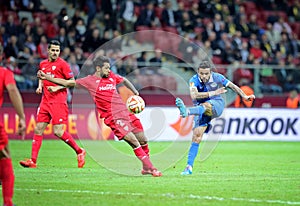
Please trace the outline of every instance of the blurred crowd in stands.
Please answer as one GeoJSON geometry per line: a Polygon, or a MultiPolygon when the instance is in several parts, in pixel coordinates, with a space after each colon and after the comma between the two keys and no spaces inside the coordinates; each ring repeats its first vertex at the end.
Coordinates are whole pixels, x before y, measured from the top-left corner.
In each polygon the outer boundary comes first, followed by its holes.
{"type": "MultiPolygon", "coordinates": [[[[253,83],[253,69],[263,67],[260,71],[261,92],[281,93],[300,89],[300,0],[294,0],[179,0],[175,1],[167,0],[86,0],[82,1],[76,0],[65,1],[65,7],[56,13],[48,10],[40,0],[10,0],[1,4],[0,23],[0,42],[4,49],[5,56],[3,64],[14,72],[18,86],[22,90],[35,88],[37,83],[35,78],[39,60],[47,57],[47,41],[51,39],[58,39],[62,45],[61,57],[69,62],[74,73],[78,74],[85,59],[99,47],[114,38],[112,49],[104,53],[115,60],[122,51],[121,46],[126,39],[119,38],[122,34],[150,29],[166,31],[184,36],[184,41],[159,40],[158,37],[152,37],[154,42],[157,41],[156,50],[149,55],[145,51],[138,57],[133,55],[114,65],[113,70],[122,75],[126,75],[150,60],[159,64],[163,61],[163,52],[171,50],[179,57],[176,62],[182,62],[181,58],[187,59],[192,63],[198,63],[200,53],[205,51],[215,64],[228,65],[252,65],[247,68],[243,67],[234,71],[233,81],[238,84],[240,79],[248,79],[250,84],[253,83]],[[20,17],[19,12],[28,12],[32,14],[33,22],[27,16],[20,17]],[[68,9],[74,10],[74,16],[68,16],[68,9]]],[[[152,72],[159,74],[159,65],[152,72]]],[[[143,38],[135,43],[143,44],[143,38]]],[[[125,44],[132,44],[132,42],[125,42],[125,44]]]]}

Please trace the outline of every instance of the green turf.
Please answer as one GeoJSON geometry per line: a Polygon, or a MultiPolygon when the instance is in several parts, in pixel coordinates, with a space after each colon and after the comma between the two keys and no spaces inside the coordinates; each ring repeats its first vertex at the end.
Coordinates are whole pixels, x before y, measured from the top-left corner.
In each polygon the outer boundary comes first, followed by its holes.
{"type": "MultiPolygon", "coordinates": [[[[167,165],[162,177],[156,178],[149,176],[141,176],[136,168],[140,164],[137,159],[127,164],[123,159],[119,160],[115,154],[133,154],[129,146],[123,142],[112,142],[106,143],[93,141],[81,142],[90,149],[85,168],[81,169],[76,168],[75,153],[60,141],[43,141],[37,169],[25,169],[18,165],[18,161],[30,155],[31,141],[10,141],[10,147],[12,154],[15,173],[15,190],[14,201],[17,206],[54,205],[74,206],[99,205],[168,205],[172,206],[195,205],[300,205],[300,142],[219,142],[216,148],[204,162],[197,158],[192,176],[181,176],[180,173],[185,166],[186,158],[182,158],[168,163],[169,157],[187,150],[188,143],[184,142],[180,143],[168,150],[173,144],[169,142],[151,142],[150,145],[153,152],[153,161],[160,165],[158,161],[167,165]],[[106,168],[116,165],[121,169],[124,167],[136,176],[131,176],[115,173],[100,166],[91,158],[97,155],[109,156],[110,164],[106,164],[106,168]],[[106,151],[106,147],[112,147],[115,152],[106,151]],[[110,154],[104,155],[105,151],[110,154]],[[161,153],[162,149],[166,153],[161,153]]],[[[180,158],[186,155],[181,153],[180,158]]]]}

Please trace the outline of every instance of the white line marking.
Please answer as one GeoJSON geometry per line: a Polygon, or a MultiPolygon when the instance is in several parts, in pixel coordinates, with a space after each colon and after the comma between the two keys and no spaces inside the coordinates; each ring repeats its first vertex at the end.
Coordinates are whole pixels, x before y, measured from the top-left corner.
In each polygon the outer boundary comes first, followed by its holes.
{"type": "MultiPolygon", "coordinates": [[[[279,200],[267,200],[253,199],[230,197],[232,198],[227,198],[212,196],[201,196],[192,194],[188,195],[178,195],[170,193],[166,193],[164,194],[151,194],[151,195],[152,196],[161,197],[165,197],[173,199],[203,199],[207,200],[228,201],[239,201],[243,202],[260,203],[272,203],[276,204],[295,205],[300,205],[300,202],[287,201],[279,200]]],[[[146,196],[150,194],[138,193],[115,192],[94,191],[88,190],[67,190],[47,189],[27,189],[15,188],[15,190],[20,191],[41,192],[47,192],[68,193],[84,193],[102,195],[117,195],[136,196],[146,196]]]]}

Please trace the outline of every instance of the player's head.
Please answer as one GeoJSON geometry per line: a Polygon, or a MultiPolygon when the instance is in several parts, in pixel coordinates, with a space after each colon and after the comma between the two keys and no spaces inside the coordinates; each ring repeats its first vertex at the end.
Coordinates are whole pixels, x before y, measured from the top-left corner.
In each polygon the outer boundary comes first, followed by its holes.
{"type": "Polygon", "coordinates": [[[109,76],[110,72],[110,61],[108,57],[104,56],[97,56],[99,57],[95,57],[95,60],[94,58],[93,63],[95,67],[96,71],[96,75],[99,75],[100,77],[107,78],[109,76]]]}
{"type": "Polygon", "coordinates": [[[203,83],[207,83],[209,81],[211,73],[211,65],[208,61],[205,61],[201,62],[198,68],[198,71],[197,72],[199,77],[203,83]]]}
{"type": "Polygon", "coordinates": [[[59,57],[60,51],[60,42],[56,40],[51,40],[48,45],[48,49],[49,61],[54,61],[59,57]]]}

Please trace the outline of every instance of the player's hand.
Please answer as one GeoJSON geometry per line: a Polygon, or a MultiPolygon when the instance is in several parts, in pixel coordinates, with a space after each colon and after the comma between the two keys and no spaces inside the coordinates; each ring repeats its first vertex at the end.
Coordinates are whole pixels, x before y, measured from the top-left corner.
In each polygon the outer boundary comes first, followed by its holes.
{"type": "Polygon", "coordinates": [[[49,86],[48,85],[47,90],[52,93],[53,92],[55,92],[61,89],[61,87],[59,86],[49,86]]]}
{"type": "Polygon", "coordinates": [[[192,99],[196,99],[198,94],[198,92],[197,87],[190,87],[190,95],[192,99]]]}
{"type": "Polygon", "coordinates": [[[18,129],[17,134],[21,136],[22,140],[24,140],[26,131],[26,125],[25,118],[20,118],[19,121],[18,125],[18,129]]]}
{"type": "Polygon", "coordinates": [[[222,88],[217,88],[219,89],[215,90],[216,93],[214,94],[218,95],[226,93],[227,91],[225,87],[220,87],[222,88]]]}
{"type": "Polygon", "coordinates": [[[244,100],[249,101],[253,101],[255,99],[255,95],[251,94],[253,95],[245,96],[243,98],[244,100]]]}
{"type": "Polygon", "coordinates": [[[47,76],[43,71],[39,70],[37,73],[37,77],[42,80],[45,80],[47,76]]]}
{"type": "Polygon", "coordinates": [[[38,94],[42,94],[42,87],[38,87],[36,90],[37,95],[38,94]]]}

